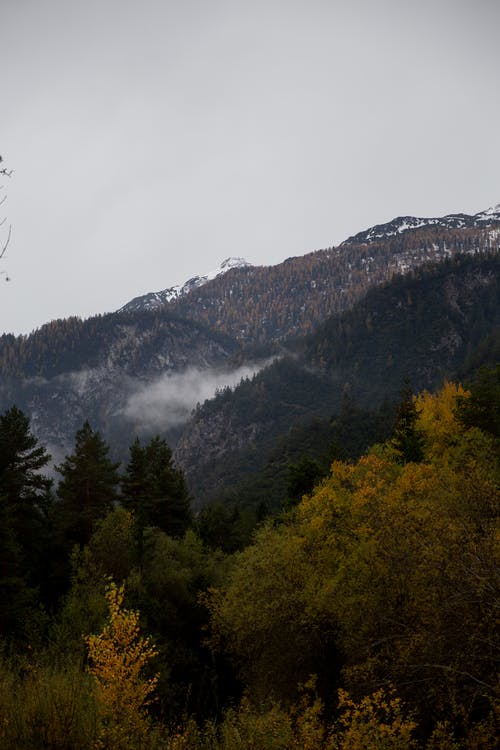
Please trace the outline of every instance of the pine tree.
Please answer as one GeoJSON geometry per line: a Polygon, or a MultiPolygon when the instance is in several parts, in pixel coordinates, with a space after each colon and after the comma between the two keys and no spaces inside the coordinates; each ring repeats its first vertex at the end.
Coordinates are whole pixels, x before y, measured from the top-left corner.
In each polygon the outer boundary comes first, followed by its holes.
{"type": "Polygon", "coordinates": [[[174,466],[171,450],[165,441],[158,436],[142,447],[138,437],[130,449],[130,458],[122,484],[123,505],[134,512],[140,534],[146,526],[155,526],[171,536],[178,537],[182,536],[191,523],[189,496],[186,483],[182,472],[174,466]]]}
{"type": "Polygon", "coordinates": [[[36,505],[43,503],[47,488],[50,483],[47,478],[40,474],[40,470],[49,462],[50,456],[44,447],[39,445],[36,437],[31,433],[29,418],[15,406],[0,416],[0,495],[4,496],[9,505],[18,507],[22,504],[36,505]]]}
{"type": "Polygon", "coordinates": [[[45,568],[42,564],[48,532],[47,507],[51,482],[39,472],[51,459],[44,447],[38,445],[36,437],[31,433],[29,418],[15,406],[0,416],[0,631],[5,634],[21,629],[27,616],[27,608],[35,602],[36,587],[42,583],[45,568]]]}
{"type": "Polygon", "coordinates": [[[109,447],[103,439],[98,431],[93,431],[87,420],[76,435],[75,450],[74,454],[67,456],[64,462],[55,468],[62,476],[57,492],[60,500],[59,509],[59,520],[66,550],[75,544],[83,545],[87,544],[93,532],[95,521],[103,516],[112,508],[117,496],[117,489],[119,478],[117,471],[119,463],[113,463],[109,457],[109,447]]]}
{"type": "Polygon", "coordinates": [[[394,429],[391,444],[398,455],[398,462],[404,464],[410,462],[420,462],[423,457],[423,439],[421,434],[416,425],[418,417],[418,413],[416,403],[410,387],[407,383],[401,395],[401,399],[397,409],[394,429]]]}
{"type": "Polygon", "coordinates": [[[478,371],[473,382],[470,386],[470,396],[460,398],[458,402],[458,417],[466,427],[477,427],[484,431],[493,435],[496,439],[500,439],[500,364],[493,368],[482,367],[478,371]]]}

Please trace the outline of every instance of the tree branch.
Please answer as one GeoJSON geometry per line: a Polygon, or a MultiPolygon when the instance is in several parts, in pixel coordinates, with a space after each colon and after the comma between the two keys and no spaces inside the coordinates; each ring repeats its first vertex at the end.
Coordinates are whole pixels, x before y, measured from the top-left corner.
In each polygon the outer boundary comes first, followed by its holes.
{"type": "Polygon", "coordinates": [[[0,259],[2,259],[10,242],[12,230],[12,225],[9,226],[8,234],[7,238],[3,246],[0,251],[0,259]]]}
{"type": "MultiPolygon", "coordinates": [[[[9,226],[7,237],[4,243],[0,248],[0,261],[5,255],[5,253],[10,242],[12,231],[12,225],[9,226]]],[[[0,175],[10,178],[14,170],[8,170],[4,167],[0,169],[0,175]]],[[[6,200],[7,196],[5,194],[0,200],[0,206],[4,204],[6,200]]],[[[0,275],[4,275],[7,281],[10,280],[6,272],[2,271],[0,275]]],[[[3,226],[6,220],[5,216],[0,222],[0,226],[3,226]]],[[[3,163],[3,158],[0,154],[0,163],[3,163]]],[[[3,184],[0,188],[3,189],[3,184]]]]}

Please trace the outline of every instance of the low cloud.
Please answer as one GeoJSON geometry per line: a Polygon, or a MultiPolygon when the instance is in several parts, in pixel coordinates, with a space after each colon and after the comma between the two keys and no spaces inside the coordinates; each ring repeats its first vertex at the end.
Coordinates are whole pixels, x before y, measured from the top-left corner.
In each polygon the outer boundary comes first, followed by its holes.
{"type": "Polygon", "coordinates": [[[122,414],[140,428],[165,429],[186,423],[197,404],[213,397],[218,389],[237,386],[241,380],[254,375],[271,362],[267,361],[245,366],[229,371],[225,370],[189,368],[182,373],[167,374],[130,395],[122,414]]]}

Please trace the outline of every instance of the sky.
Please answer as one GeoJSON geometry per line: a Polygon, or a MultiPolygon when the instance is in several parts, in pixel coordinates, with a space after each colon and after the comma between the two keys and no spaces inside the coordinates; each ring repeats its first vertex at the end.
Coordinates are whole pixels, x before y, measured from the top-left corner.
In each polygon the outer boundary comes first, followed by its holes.
{"type": "Polygon", "coordinates": [[[256,265],[273,265],[289,257],[338,244],[356,232],[401,215],[429,217],[459,212],[476,213],[500,201],[500,2],[494,0],[285,0],[0,0],[0,153],[13,176],[1,179],[0,249],[12,224],[12,237],[0,267],[0,332],[27,333],[53,319],[76,315],[84,317],[115,310],[137,295],[166,288],[213,269],[229,256],[239,256],[256,265]]]}

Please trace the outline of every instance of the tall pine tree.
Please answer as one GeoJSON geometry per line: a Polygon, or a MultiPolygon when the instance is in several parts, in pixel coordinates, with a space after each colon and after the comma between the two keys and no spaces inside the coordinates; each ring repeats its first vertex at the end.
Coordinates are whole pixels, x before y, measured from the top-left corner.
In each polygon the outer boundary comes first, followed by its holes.
{"type": "Polygon", "coordinates": [[[48,518],[47,513],[50,496],[51,481],[40,473],[51,458],[44,447],[38,445],[38,441],[31,431],[29,418],[14,405],[0,417],[0,632],[7,634],[21,631],[28,616],[28,607],[36,602],[36,588],[43,584],[43,573],[46,567],[44,558],[48,543],[48,518]]]}
{"type": "Polygon", "coordinates": [[[401,399],[398,405],[391,443],[396,452],[396,459],[399,463],[404,464],[411,462],[418,462],[422,461],[423,455],[423,436],[417,427],[418,413],[416,403],[411,389],[407,381],[401,395],[401,399]]]}
{"type": "Polygon", "coordinates": [[[87,420],[76,434],[75,449],[74,454],[67,456],[64,462],[55,469],[63,476],[58,486],[57,494],[60,500],[59,509],[59,520],[63,538],[63,543],[67,551],[75,544],[82,545],[87,544],[93,532],[95,521],[105,515],[113,506],[114,501],[118,499],[117,488],[119,483],[118,468],[120,463],[113,463],[109,457],[109,447],[103,439],[98,431],[93,431],[87,420]]]}
{"type": "Polygon", "coordinates": [[[122,501],[124,506],[134,512],[140,535],[146,526],[155,526],[171,536],[178,537],[182,536],[191,523],[190,501],[187,486],[182,472],[174,466],[171,450],[165,441],[158,436],[142,447],[138,437],[130,448],[130,458],[122,484],[122,501]]]}

